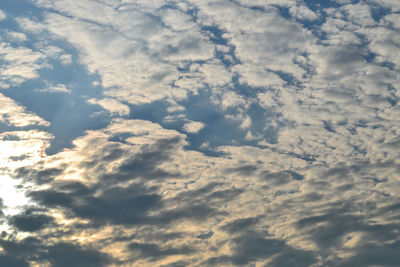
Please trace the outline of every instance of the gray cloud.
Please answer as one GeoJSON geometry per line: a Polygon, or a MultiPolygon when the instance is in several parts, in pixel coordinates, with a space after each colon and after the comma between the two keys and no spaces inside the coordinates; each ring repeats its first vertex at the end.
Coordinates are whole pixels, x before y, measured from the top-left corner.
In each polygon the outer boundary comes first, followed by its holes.
{"type": "Polygon", "coordinates": [[[23,179],[26,182],[34,182],[34,183],[39,185],[49,183],[54,180],[57,176],[63,173],[63,169],[61,168],[51,168],[39,170],[35,170],[24,167],[20,167],[22,168],[18,168],[15,172],[15,177],[19,179],[23,179]]]}
{"type": "Polygon", "coordinates": [[[172,255],[177,255],[181,254],[184,255],[188,255],[196,251],[194,251],[194,250],[189,247],[169,248],[162,248],[157,244],[152,243],[148,244],[133,242],[128,245],[128,248],[133,251],[138,251],[142,257],[151,258],[154,260],[164,257],[172,255]]]}
{"type": "Polygon", "coordinates": [[[261,259],[273,259],[268,265],[273,266],[285,266],[285,264],[296,266],[309,266],[317,261],[312,252],[299,250],[294,249],[287,245],[283,241],[271,238],[265,238],[263,234],[251,231],[248,231],[237,237],[232,240],[232,247],[234,254],[230,256],[225,256],[209,259],[206,263],[209,265],[218,264],[222,264],[225,262],[230,262],[237,266],[242,266],[250,263],[259,261],[261,259]]]}
{"type": "Polygon", "coordinates": [[[71,212],[75,216],[91,219],[96,224],[105,224],[109,222],[119,224],[135,224],[152,223],[152,218],[147,215],[147,212],[152,209],[156,209],[162,204],[160,195],[154,194],[146,194],[146,189],[142,187],[135,185],[126,188],[116,187],[108,189],[99,196],[93,196],[94,191],[87,188],[83,185],[78,183],[64,186],[62,187],[70,189],[69,191],[51,190],[32,191],[28,195],[45,207],[58,207],[63,208],[71,212]]]}
{"type": "Polygon", "coordinates": [[[75,246],[71,244],[65,243],[60,243],[50,246],[47,251],[43,256],[43,258],[50,262],[54,266],[58,266],[63,267],[75,265],[96,266],[108,266],[111,262],[111,257],[104,254],[95,250],[80,248],[79,246],[75,246]]]}
{"type": "Polygon", "coordinates": [[[11,225],[14,225],[18,230],[28,232],[34,232],[42,229],[48,226],[54,220],[52,217],[42,214],[35,214],[30,212],[26,212],[14,216],[10,219],[11,225]]]}

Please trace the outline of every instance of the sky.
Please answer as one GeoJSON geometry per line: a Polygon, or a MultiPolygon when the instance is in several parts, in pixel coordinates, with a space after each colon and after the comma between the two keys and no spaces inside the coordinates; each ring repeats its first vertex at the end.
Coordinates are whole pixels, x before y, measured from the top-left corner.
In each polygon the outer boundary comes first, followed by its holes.
{"type": "Polygon", "coordinates": [[[0,9],[0,266],[16,267],[35,266],[76,267],[105,266],[219,266],[280,267],[305,266],[400,266],[400,1],[396,0],[82,0],[1,0],[0,9]]]}

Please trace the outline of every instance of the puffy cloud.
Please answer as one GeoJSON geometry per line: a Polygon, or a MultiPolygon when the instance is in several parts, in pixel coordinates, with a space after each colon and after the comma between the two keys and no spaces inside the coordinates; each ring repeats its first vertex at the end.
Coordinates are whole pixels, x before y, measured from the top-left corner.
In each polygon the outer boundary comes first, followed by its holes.
{"type": "Polygon", "coordinates": [[[57,84],[53,86],[50,86],[47,88],[39,90],[40,92],[49,93],[70,93],[70,91],[66,86],[65,84],[57,84]]]}
{"type": "Polygon", "coordinates": [[[1,50],[0,55],[0,59],[3,63],[0,69],[1,78],[0,82],[1,87],[6,88],[13,86],[18,85],[25,81],[29,79],[37,78],[39,76],[37,71],[40,69],[48,66],[44,60],[45,56],[42,54],[25,47],[14,47],[9,44],[2,42],[0,45],[1,50]]]}
{"type": "Polygon", "coordinates": [[[110,98],[106,98],[99,100],[94,99],[90,99],[89,98],[88,103],[94,104],[97,104],[101,106],[112,113],[116,113],[120,116],[123,116],[128,115],[130,110],[129,107],[123,104],[117,100],[110,98]]]}
{"type": "Polygon", "coordinates": [[[57,10],[73,18],[52,13],[48,13],[42,27],[54,34],[67,40],[78,48],[82,53],[81,61],[86,64],[91,72],[98,72],[102,78],[102,85],[110,89],[106,94],[134,104],[151,102],[170,96],[170,88],[174,80],[178,78],[178,71],[174,65],[176,61],[203,60],[210,59],[214,53],[214,48],[202,34],[197,26],[185,28],[176,33],[174,28],[163,28],[162,20],[167,24],[172,20],[184,19],[186,15],[174,9],[163,11],[157,17],[147,15],[140,10],[140,4],[135,8],[124,8],[114,9],[107,5],[93,1],[85,1],[81,3],[82,7],[68,4],[62,1],[40,1],[38,5],[57,10]],[[98,14],[94,16],[88,17],[82,11],[83,9],[95,9],[98,14]]]}
{"type": "Polygon", "coordinates": [[[373,4],[376,4],[378,8],[381,7],[390,9],[391,12],[398,12],[400,9],[400,5],[397,1],[391,0],[370,0],[369,2],[373,4]]]}
{"type": "Polygon", "coordinates": [[[304,71],[295,64],[293,64],[293,60],[296,55],[302,53],[313,41],[312,35],[299,25],[299,24],[286,20],[280,16],[278,11],[275,7],[269,6],[262,11],[260,10],[237,7],[222,1],[200,5],[199,17],[204,24],[216,24],[221,29],[228,31],[224,36],[235,48],[235,56],[244,63],[255,64],[264,66],[267,70],[278,71],[289,73],[295,77],[301,76],[304,71]],[[251,26],[246,22],[250,20],[253,22],[251,26]]]}
{"type": "Polygon", "coordinates": [[[289,8],[289,10],[290,14],[296,18],[303,20],[315,20],[319,18],[318,14],[317,14],[311,10],[305,5],[303,4],[299,4],[301,5],[294,5],[289,8]]]}
{"type": "Polygon", "coordinates": [[[13,42],[20,43],[28,40],[25,34],[20,32],[7,31],[6,33],[7,37],[7,40],[13,42]]]}
{"type": "Polygon", "coordinates": [[[7,97],[0,93],[0,113],[1,117],[0,118],[0,122],[9,124],[18,127],[22,127],[26,126],[33,125],[49,126],[49,123],[38,116],[26,112],[24,107],[19,105],[14,101],[10,98],[7,97]]]}
{"type": "Polygon", "coordinates": [[[10,221],[11,221],[11,224],[15,226],[18,230],[28,232],[34,232],[40,230],[45,227],[54,220],[53,219],[53,218],[49,216],[41,214],[30,214],[29,212],[25,212],[27,213],[18,214],[12,217],[10,221]]]}
{"type": "Polygon", "coordinates": [[[197,133],[202,129],[205,127],[204,123],[193,121],[192,121],[185,123],[185,125],[183,126],[183,130],[188,133],[197,133]]]}
{"type": "Polygon", "coordinates": [[[0,21],[3,20],[5,20],[7,17],[7,15],[4,11],[0,10],[0,21]]]}

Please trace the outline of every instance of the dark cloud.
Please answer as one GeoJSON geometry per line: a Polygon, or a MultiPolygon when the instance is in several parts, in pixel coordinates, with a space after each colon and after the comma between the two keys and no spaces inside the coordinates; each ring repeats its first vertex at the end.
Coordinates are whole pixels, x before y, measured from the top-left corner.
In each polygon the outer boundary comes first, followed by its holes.
{"type": "Polygon", "coordinates": [[[213,190],[219,186],[223,185],[225,184],[221,183],[212,182],[198,189],[191,190],[187,190],[178,194],[175,199],[180,202],[181,201],[188,201],[199,198],[202,198],[202,196],[206,195],[212,192],[213,192],[213,190]]]}
{"type": "Polygon", "coordinates": [[[289,183],[293,181],[300,181],[304,179],[304,176],[296,172],[292,171],[282,171],[280,172],[271,173],[267,172],[264,175],[264,179],[270,183],[274,185],[283,185],[289,183]]]}
{"type": "Polygon", "coordinates": [[[49,190],[43,190],[28,192],[27,195],[35,200],[40,204],[47,207],[69,207],[73,204],[74,198],[72,194],[67,193],[51,189],[47,189],[49,190]]]}
{"type": "Polygon", "coordinates": [[[248,176],[254,174],[258,169],[258,167],[254,165],[244,165],[235,168],[231,168],[226,171],[229,173],[237,173],[243,176],[248,176]]]}
{"type": "Polygon", "coordinates": [[[4,216],[3,210],[4,208],[3,200],[4,199],[0,198],[0,218],[4,216]]]}
{"type": "Polygon", "coordinates": [[[167,247],[163,248],[157,244],[155,243],[143,243],[133,242],[128,245],[129,249],[133,251],[139,252],[140,256],[145,258],[149,258],[153,260],[154,260],[168,256],[175,255],[188,255],[196,251],[192,248],[187,246],[178,247],[172,248],[174,247],[167,247]]]}
{"type": "Polygon", "coordinates": [[[43,247],[42,243],[39,239],[30,237],[20,240],[22,241],[17,241],[11,236],[3,236],[0,240],[0,246],[2,249],[1,257],[5,262],[9,262],[11,264],[17,264],[12,266],[31,266],[27,263],[32,260],[37,261],[40,259],[39,255],[43,247]]]}
{"type": "Polygon", "coordinates": [[[141,227],[141,230],[131,235],[127,235],[125,232],[115,231],[113,234],[113,238],[111,239],[104,240],[105,243],[122,242],[136,240],[143,240],[147,242],[167,243],[169,241],[178,240],[183,237],[188,235],[188,233],[182,232],[167,232],[167,229],[160,227],[155,228],[150,225],[141,227]]]}
{"type": "Polygon", "coordinates": [[[343,241],[343,237],[353,231],[360,231],[365,230],[365,225],[362,218],[352,215],[345,215],[338,213],[331,213],[326,215],[316,216],[311,217],[300,220],[297,225],[301,228],[310,227],[307,231],[310,236],[311,240],[318,244],[321,249],[325,248],[326,249],[341,246],[343,241]]]}
{"type": "Polygon", "coordinates": [[[151,223],[152,219],[146,214],[149,210],[159,208],[162,204],[161,197],[156,194],[146,194],[147,190],[140,186],[135,184],[125,188],[121,187],[113,187],[103,191],[99,196],[93,196],[96,192],[79,183],[75,182],[76,183],[64,184],[58,189],[68,189],[71,191],[51,190],[53,189],[29,192],[29,196],[42,205],[48,207],[57,207],[64,208],[68,214],[82,218],[89,219],[98,224],[104,224],[108,223],[119,224],[136,224],[151,223]]]}
{"type": "Polygon", "coordinates": [[[175,138],[158,140],[155,144],[151,145],[146,145],[142,147],[142,151],[136,154],[132,157],[124,162],[119,166],[118,171],[126,176],[131,173],[134,176],[142,177],[145,179],[153,179],[166,177],[171,176],[176,176],[176,174],[171,174],[162,170],[157,168],[158,165],[170,159],[172,150],[179,144],[180,139],[181,138],[177,137],[175,138]]]}
{"type": "Polygon", "coordinates": [[[96,140],[90,140],[86,145],[86,149],[90,150],[94,147],[101,147],[100,151],[94,155],[89,155],[80,162],[79,167],[92,172],[96,174],[100,174],[104,175],[107,171],[105,165],[116,161],[125,158],[132,154],[126,148],[122,148],[121,143],[114,141],[105,143],[101,142],[99,145],[99,141],[95,139],[96,140]]]}
{"type": "Polygon", "coordinates": [[[254,226],[259,222],[261,218],[259,217],[252,217],[248,218],[244,218],[238,219],[234,221],[227,223],[220,228],[232,234],[237,233],[241,233],[239,232],[245,231],[250,228],[254,226]]]}
{"type": "Polygon", "coordinates": [[[350,251],[356,254],[344,260],[338,260],[335,262],[329,262],[328,264],[332,266],[341,266],[345,267],[360,266],[385,266],[390,267],[400,266],[400,241],[390,242],[385,244],[381,244],[367,243],[360,246],[350,251]]]}
{"type": "Polygon", "coordinates": [[[173,209],[164,211],[156,218],[159,223],[168,223],[172,222],[176,220],[185,219],[194,220],[200,222],[205,221],[218,215],[226,215],[226,212],[220,211],[213,207],[211,207],[206,204],[200,204],[183,205],[173,209]]]}
{"type": "MultiPolygon", "coordinates": [[[[176,138],[158,140],[155,144],[142,146],[141,151],[132,155],[126,159],[111,173],[104,174],[99,177],[104,181],[109,182],[118,182],[142,178],[144,181],[156,179],[164,179],[170,177],[180,177],[180,173],[176,172],[168,172],[158,167],[160,164],[169,160],[174,149],[180,144],[180,137],[174,137],[176,138]]],[[[112,158],[120,156],[121,152],[117,150],[117,152],[112,152],[102,159],[108,162],[112,158]],[[116,156],[111,154],[116,153],[116,156]]]]}
{"type": "Polygon", "coordinates": [[[117,195],[110,195],[106,194],[99,197],[89,197],[82,199],[83,204],[75,204],[71,207],[73,212],[76,216],[93,220],[97,223],[106,223],[108,222],[116,224],[136,224],[151,223],[152,218],[148,216],[147,212],[152,209],[159,207],[161,204],[161,197],[156,194],[146,194],[138,195],[121,192],[125,194],[117,195]]]}
{"type": "Polygon", "coordinates": [[[211,266],[229,263],[238,266],[244,266],[261,260],[268,259],[272,260],[268,266],[309,266],[316,262],[316,256],[311,252],[293,248],[287,244],[282,240],[271,238],[267,234],[253,231],[244,231],[239,235],[231,240],[231,247],[233,251],[233,255],[227,255],[208,259],[204,264],[211,266]]]}
{"type": "Polygon", "coordinates": [[[264,238],[265,235],[260,233],[250,231],[232,240],[232,246],[234,253],[232,256],[232,262],[236,265],[244,265],[256,260],[262,259],[266,259],[283,252],[287,248],[284,242],[280,240],[269,238],[264,238]]]}
{"type": "Polygon", "coordinates": [[[50,262],[52,266],[63,267],[78,266],[99,267],[104,266],[108,266],[112,262],[112,258],[105,254],[95,250],[81,247],[70,243],[59,243],[48,247],[46,252],[42,255],[43,259],[44,259],[50,262]]]}
{"type": "Polygon", "coordinates": [[[48,225],[54,221],[55,220],[51,217],[43,214],[37,214],[30,212],[25,212],[11,217],[9,221],[9,223],[17,228],[18,230],[28,232],[34,232],[42,229],[48,226],[48,225]]]}
{"type": "Polygon", "coordinates": [[[299,249],[287,248],[283,253],[278,256],[273,258],[271,262],[269,262],[267,266],[274,267],[290,266],[297,267],[306,267],[311,266],[317,262],[317,260],[316,256],[313,252],[300,250],[299,249]]]}
{"type": "Polygon", "coordinates": [[[22,179],[27,182],[33,182],[38,185],[49,183],[52,181],[58,176],[62,174],[65,168],[65,166],[63,166],[59,168],[50,168],[37,170],[26,167],[17,168],[14,174],[15,178],[22,179]]]}
{"type": "Polygon", "coordinates": [[[160,267],[183,267],[190,266],[190,263],[189,262],[181,261],[176,261],[178,262],[171,263],[164,265],[160,265],[160,267]]]}
{"type": "Polygon", "coordinates": [[[219,228],[229,233],[232,238],[230,241],[231,247],[233,254],[220,257],[215,257],[207,260],[207,265],[217,265],[230,262],[231,263],[238,266],[244,266],[265,259],[272,259],[268,266],[309,266],[316,262],[316,256],[310,251],[305,251],[300,249],[296,249],[286,244],[284,240],[274,238],[266,232],[255,231],[256,226],[261,223],[264,216],[242,218],[229,222],[219,228]]]}
{"type": "Polygon", "coordinates": [[[178,194],[173,200],[179,203],[194,203],[207,202],[205,203],[219,202],[217,203],[227,202],[235,198],[239,195],[245,191],[234,187],[227,189],[218,190],[218,187],[222,187],[226,186],[225,184],[212,182],[198,189],[190,190],[186,190],[178,194]]]}
{"type": "Polygon", "coordinates": [[[29,237],[18,241],[12,238],[8,240],[4,239],[0,240],[0,246],[4,249],[0,257],[0,262],[5,264],[1,266],[16,266],[14,267],[32,266],[27,262],[35,262],[41,264],[49,262],[52,266],[62,267],[73,266],[107,266],[114,260],[109,256],[92,248],[85,247],[72,243],[65,243],[61,242],[52,244],[36,238],[29,237]]]}
{"type": "Polygon", "coordinates": [[[209,231],[209,232],[201,234],[196,236],[196,238],[201,239],[208,239],[214,235],[214,232],[213,231],[209,231]]]}
{"type": "Polygon", "coordinates": [[[26,155],[22,155],[20,156],[13,156],[9,157],[10,160],[15,161],[21,161],[25,159],[27,159],[30,157],[26,155]]]}
{"type": "MultiPolygon", "coordinates": [[[[201,221],[218,214],[224,214],[215,208],[208,205],[206,201],[198,202],[194,200],[189,202],[170,200],[178,204],[174,209],[161,209],[167,202],[160,195],[154,192],[157,188],[145,187],[140,184],[132,184],[126,187],[118,186],[114,186],[104,190],[100,183],[90,188],[78,182],[71,183],[64,183],[54,184],[54,189],[41,190],[28,192],[28,196],[37,202],[47,208],[60,208],[64,210],[66,215],[72,217],[78,217],[90,220],[92,224],[98,225],[102,225],[110,223],[120,225],[167,224],[176,220],[184,219],[197,220],[201,221]],[[152,215],[148,214],[151,210],[152,215]]],[[[242,192],[237,190],[223,190],[210,193],[210,200],[229,199],[242,192]]]]}
{"type": "Polygon", "coordinates": [[[28,262],[22,259],[15,258],[14,256],[8,255],[4,255],[0,254],[0,264],[1,266],[14,267],[29,267],[30,265],[28,262]]]}
{"type": "Polygon", "coordinates": [[[400,229],[400,224],[398,219],[391,223],[378,223],[377,219],[385,215],[390,214],[386,207],[379,208],[373,203],[353,203],[340,202],[333,204],[338,207],[327,210],[325,213],[320,215],[305,217],[296,222],[297,229],[302,231],[307,234],[309,239],[315,242],[321,250],[325,249],[342,247],[347,240],[352,238],[353,233],[362,233],[362,238],[361,242],[367,243],[373,241],[386,243],[391,241],[396,234],[400,229]]]}

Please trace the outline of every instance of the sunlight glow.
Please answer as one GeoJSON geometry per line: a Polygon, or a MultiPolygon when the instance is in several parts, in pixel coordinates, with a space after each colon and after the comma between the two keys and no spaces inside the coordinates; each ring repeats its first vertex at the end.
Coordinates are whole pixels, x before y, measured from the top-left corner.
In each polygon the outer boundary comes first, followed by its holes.
{"type": "Polygon", "coordinates": [[[14,215],[20,213],[20,207],[28,204],[29,200],[20,189],[16,187],[20,184],[18,182],[7,175],[0,174],[0,194],[2,198],[4,207],[3,212],[7,215],[14,215]]]}

